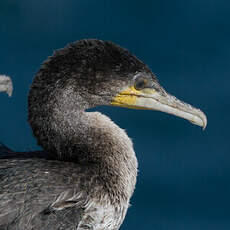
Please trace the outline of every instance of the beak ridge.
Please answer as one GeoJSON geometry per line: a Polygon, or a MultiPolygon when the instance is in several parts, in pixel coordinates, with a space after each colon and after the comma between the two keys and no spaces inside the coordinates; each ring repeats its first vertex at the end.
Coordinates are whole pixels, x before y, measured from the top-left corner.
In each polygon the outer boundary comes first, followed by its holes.
{"type": "Polygon", "coordinates": [[[164,91],[158,92],[157,93],[154,89],[152,94],[148,93],[148,94],[144,93],[142,96],[145,99],[141,99],[141,97],[140,96],[140,101],[138,104],[142,104],[144,102],[140,102],[145,100],[147,100],[144,105],[148,104],[149,109],[157,110],[171,114],[185,119],[196,125],[200,126],[204,129],[206,128],[207,124],[207,118],[206,116],[201,110],[194,107],[180,100],[164,91]]]}

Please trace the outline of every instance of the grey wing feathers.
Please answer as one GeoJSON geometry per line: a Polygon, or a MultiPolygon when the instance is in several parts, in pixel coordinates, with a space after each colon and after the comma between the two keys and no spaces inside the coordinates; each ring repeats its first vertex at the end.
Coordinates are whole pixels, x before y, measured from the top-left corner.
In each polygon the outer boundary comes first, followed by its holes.
{"type": "Polygon", "coordinates": [[[70,162],[66,168],[65,162],[52,161],[48,161],[41,159],[0,159],[0,230],[36,230],[41,229],[45,230],[60,229],[76,229],[82,217],[84,210],[84,205],[87,201],[87,196],[85,192],[79,192],[80,181],[77,175],[81,173],[79,168],[74,165],[72,167],[70,162]]]}

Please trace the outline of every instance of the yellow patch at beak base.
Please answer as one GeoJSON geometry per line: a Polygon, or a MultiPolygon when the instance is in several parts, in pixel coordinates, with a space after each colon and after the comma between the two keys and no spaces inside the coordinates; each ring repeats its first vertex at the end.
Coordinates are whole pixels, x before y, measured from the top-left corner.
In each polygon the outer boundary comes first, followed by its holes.
{"type": "Polygon", "coordinates": [[[205,114],[201,110],[197,109],[186,103],[181,101],[178,99],[165,92],[163,93],[157,91],[153,88],[145,88],[141,90],[136,90],[133,85],[121,92],[112,99],[111,105],[129,108],[135,109],[139,109],[156,110],[168,113],[185,119],[195,124],[205,128],[207,124],[207,119],[205,114]]]}
{"type": "Polygon", "coordinates": [[[121,92],[113,98],[113,102],[112,100],[111,105],[125,107],[131,108],[135,108],[137,106],[135,106],[138,94],[139,96],[140,94],[140,92],[136,90],[133,86],[130,87],[121,92]]]}

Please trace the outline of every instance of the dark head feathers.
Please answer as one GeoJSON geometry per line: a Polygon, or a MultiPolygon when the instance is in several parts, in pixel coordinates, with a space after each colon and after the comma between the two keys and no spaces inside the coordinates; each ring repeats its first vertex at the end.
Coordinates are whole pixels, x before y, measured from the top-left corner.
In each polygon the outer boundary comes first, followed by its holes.
{"type": "Polygon", "coordinates": [[[55,90],[66,88],[66,85],[71,85],[81,96],[94,105],[106,104],[110,100],[124,87],[129,86],[133,80],[134,75],[139,72],[146,73],[152,76],[150,69],[142,62],[128,51],[113,43],[108,41],[104,41],[93,39],[87,39],[71,43],[65,47],[54,52],[54,54],[45,61],[35,77],[32,85],[29,100],[29,106],[30,104],[30,98],[34,97],[33,101],[38,101],[42,105],[54,95],[58,95],[55,90]],[[98,95],[102,97],[98,99],[93,98],[89,95],[98,95]]]}
{"type": "Polygon", "coordinates": [[[127,75],[134,74],[135,72],[146,71],[150,72],[147,66],[138,59],[127,50],[113,43],[108,41],[104,41],[93,39],[88,39],[71,43],[65,47],[54,52],[53,56],[48,58],[48,59],[43,65],[40,71],[46,71],[47,69],[54,74],[63,77],[62,75],[75,75],[75,76],[80,74],[84,75],[84,78],[93,78],[98,75],[107,75],[102,81],[106,81],[111,75],[115,77],[115,75],[118,76],[127,77],[127,75]]]}

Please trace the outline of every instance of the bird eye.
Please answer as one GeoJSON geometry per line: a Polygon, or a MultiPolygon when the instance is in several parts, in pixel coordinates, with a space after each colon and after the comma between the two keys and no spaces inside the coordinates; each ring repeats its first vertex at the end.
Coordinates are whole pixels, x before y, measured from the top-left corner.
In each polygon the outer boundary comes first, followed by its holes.
{"type": "Polygon", "coordinates": [[[147,78],[141,76],[139,77],[135,80],[134,86],[136,90],[140,90],[145,88],[146,87],[148,82],[147,78]]]}

